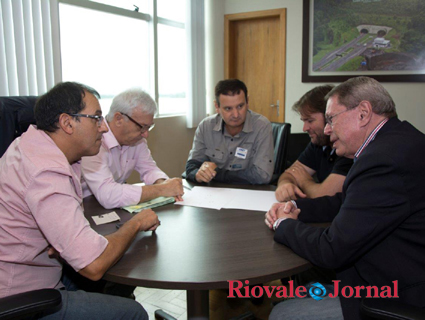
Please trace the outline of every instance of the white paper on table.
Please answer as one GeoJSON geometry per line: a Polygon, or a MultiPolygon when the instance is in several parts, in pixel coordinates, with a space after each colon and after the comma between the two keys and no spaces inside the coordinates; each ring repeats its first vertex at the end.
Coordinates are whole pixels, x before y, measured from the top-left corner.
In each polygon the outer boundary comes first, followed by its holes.
{"type": "Polygon", "coordinates": [[[226,199],[226,193],[224,188],[219,188],[203,187],[195,186],[190,191],[186,190],[183,196],[183,201],[178,201],[174,203],[177,205],[186,205],[190,206],[208,208],[220,210],[223,204],[226,199]]]}
{"type": "Polygon", "coordinates": [[[93,219],[96,224],[97,225],[104,224],[116,221],[120,221],[120,217],[118,215],[115,211],[112,211],[112,212],[104,214],[101,214],[97,216],[92,216],[93,219]]]}
{"type": "Polygon", "coordinates": [[[251,190],[243,189],[231,189],[232,198],[229,202],[224,205],[223,208],[234,209],[243,209],[248,210],[263,211],[265,212],[269,210],[273,204],[277,202],[274,191],[251,190]]]}
{"type": "Polygon", "coordinates": [[[175,205],[184,205],[207,208],[216,209],[218,210],[222,208],[251,210],[260,211],[268,211],[273,203],[277,202],[274,191],[262,191],[242,189],[224,188],[198,187],[194,187],[191,191],[186,191],[183,197],[183,201],[176,202],[175,205]]]}

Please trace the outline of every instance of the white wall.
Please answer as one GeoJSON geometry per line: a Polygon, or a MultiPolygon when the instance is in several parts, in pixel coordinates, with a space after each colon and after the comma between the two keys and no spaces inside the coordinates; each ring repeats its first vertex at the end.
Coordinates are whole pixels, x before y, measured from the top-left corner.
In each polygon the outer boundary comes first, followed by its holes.
{"type": "MultiPolygon", "coordinates": [[[[229,14],[252,11],[256,11],[280,8],[287,8],[287,36],[286,79],[286,122],[292,123],[292,132],[302,132],[302,124],[297,115],[291,111],[292,104],[307,91],[320,84],[316,83],[301,83],[302,54],[302,0],[205,0],[205,7],[207,11],[206,20],[206,74],[207,106],[210,113],[214,112],[213,102],[214,98],[213,90],[216,83],[224,77],[224,14],[229,14]]],[[[195,129],[186,129],[184,117],[172,117],[168,118],[155,119],[156,127],[152,132],[148,142],[154,158],[160,167],[170,176],[178,176],[183,172],[185,164],[192,142],[195,129]]],[[[409,121],[424,133],[425,131],[425,108],[422,107],[425,100],[425,83],[383,83],[395,101],[400,119],[409,121]]],[[[130,182],[138,182],[138,177],[134,175],[130,182]]]]}
{"type": "MultiPolygon", "coordinates": [[[[302,124],[297,115],[291,111],[292,104],[296,101],[306,92],[312,88],[321,84],[317,83],[302,83],[301,78],[302,56],[302,0],[224,0],[224,14],[231,14],[244,12],[283,8],[287,8],[287,41],[286,46],[287,50],[286,65],[286,117],[285,121],[292,124],[291,132],[302,132],[302,124]]],[[[425,110],[424,106],[425,96],[425,83],[383,83],[384,87],[388,90],[395,102],[397,107],[397,111],[400,119],[409,121],[421,131],[425,133],[425,110]]],[[[223,56],[224,46],[224,39],[217,36],[221,33],[223,37],[223,29],[224,19],[217,16],[216,20],[214,33],[214,50],[217,54],[215,55],[212,63],[215,67],[215,78],[219,78],[224,76],[224,60],[223,56]]],[[[214,1],[209,0],[214,2],[218,13],[223,7],[223,0],[214,1]]]]}
{"type": "MultiPolygon", "coordinates": [[[[184,170],[195,132],[195,128],[191,129],[186,129],[186,120],[185,116],[174,116],[155,119],[155,128],[151,131],[147,140],[150,151],[159,168],[165,172],[169,177],[180,177],[184,170]]],[[[140,182],[140,176],[135,170],[126,182],[131,183],[135,183],[140,182]]]]}

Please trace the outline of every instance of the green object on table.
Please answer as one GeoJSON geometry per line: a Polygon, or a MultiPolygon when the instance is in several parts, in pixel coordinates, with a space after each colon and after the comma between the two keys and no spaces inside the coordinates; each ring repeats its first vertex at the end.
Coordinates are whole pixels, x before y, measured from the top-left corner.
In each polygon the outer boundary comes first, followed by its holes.
{"type": "Polygon", "coordinates": [[[170,203],[174,203],[176,198],[172,197],[160,197],[135,205],[121,208],[131,213],[136,213],[146,209],[153,208],[165,205],[170,203]]]}

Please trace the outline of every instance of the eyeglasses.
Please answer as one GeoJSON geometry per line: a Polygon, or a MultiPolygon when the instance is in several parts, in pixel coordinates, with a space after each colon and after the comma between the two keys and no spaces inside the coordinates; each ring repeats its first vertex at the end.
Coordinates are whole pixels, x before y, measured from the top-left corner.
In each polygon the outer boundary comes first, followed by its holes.
{"type": "Polygon", "coordinates": [[[98,127],[101,127],[104,120],[104,117],[101,115],[97,115],[79,114],[75,114],[67,113],[68,115],[76,117],[84,117],[96,120],[97,122],[98,127]]]}
{"type": "Polygon", "coordinates": [[[152,125],[142,125],[140,124],[128,115],[124,113],[121,112],[121,114],[129,118],[129,120],[136,124],[140,129],[141,131],[141,133],[143,133],[147,131],[151,131],[154,127],[155,126],[154,122],[152,125]]]}
{"type": "Polygon", "coordinates": [[[332,122],[335,117],[341,114],[354,109],[354,108],[350,109],[347,109],[338,113],[335,114],[331,116],[325,115],[325,123],[331,126],[332,127],[334,126],[333,122],[332,122]]]}

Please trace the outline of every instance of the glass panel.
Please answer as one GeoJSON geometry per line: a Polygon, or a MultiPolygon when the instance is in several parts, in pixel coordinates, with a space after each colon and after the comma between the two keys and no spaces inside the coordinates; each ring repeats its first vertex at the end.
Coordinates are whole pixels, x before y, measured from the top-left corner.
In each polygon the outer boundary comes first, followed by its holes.
{"type": "Polygon", "coordinates": [[[180,22],[185,23],[186,15],[186,0],[157,0],[157,13],[158,17],[164,18],[180,22]]]}
{"type": "Polygon", "coordinates": [[[62,75],[64,81],[76,81],[94,87],[102,96],[101,104],[104,115],[108,112],[112,98],[123,90],[134,87],[141,87],[149,91],[149,80],[148,23],[142,20],[134,19],[60,3],[60,25],[61,45],[62,75]]]}
{"type": "Polygon", "coordinates": [[[134,11],[136,7],[135,6],[139,7],[139,12],[148,13],[149,3],[150,0],[89,0],[91,1],[106,4],[108,5],[117,7],[130,10],[130,11],[134,11]]]}
{"type": "Polygon", "coordinates": [[[186,100],[187,86],[187,74],[186,49],[186,34],[184,29],[158,24],[158,69],[159,103],[159,110],[161,115],[176,113],[182,113],[186,112],[187,98],[186,100]]]}

